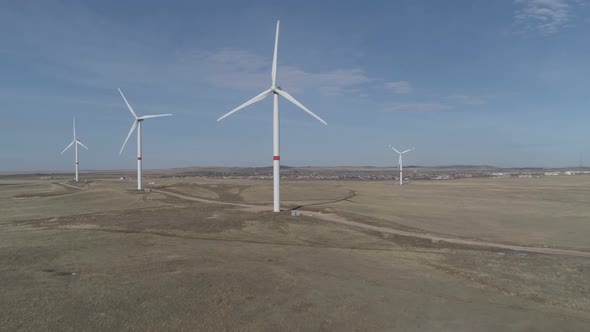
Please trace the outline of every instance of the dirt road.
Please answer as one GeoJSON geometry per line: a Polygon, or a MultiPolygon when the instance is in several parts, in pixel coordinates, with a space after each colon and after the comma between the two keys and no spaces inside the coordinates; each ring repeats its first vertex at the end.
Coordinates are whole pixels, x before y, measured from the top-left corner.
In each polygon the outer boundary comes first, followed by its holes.
{"type": "MultiPolygon", "coordinates": [[[[439,242],[465,246],[470,246],[484,248],[489,248],[503,250],[519,251],[531,253],[559,255],[563,255],[590,258],[590,252],[556,248],[536,247],[532,247],[482,241],[447,237],[432,234],[412,232],[385,227],[370,225],[350,220],[336,214],[310,211],[304,211],[303,214],[309,216],[324,220],[364,229],[383,233],[429,240],[433,242],[439,242]]],[[[225,202],[194,197],[155,188],[154,192],[179,198],[204,203],[211,203],[235,206],[256,212],[269,210],[267,206],[254,205],[241,203],[225,202]]]]}

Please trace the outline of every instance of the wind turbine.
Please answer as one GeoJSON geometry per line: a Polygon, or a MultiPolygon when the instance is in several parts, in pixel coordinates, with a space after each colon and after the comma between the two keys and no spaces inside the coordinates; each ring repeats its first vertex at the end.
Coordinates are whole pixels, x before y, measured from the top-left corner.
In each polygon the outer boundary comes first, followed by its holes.
{"type": "Polygon", "coordinates": [[[412,148],[401,152],[396,149],[391,145],[389,147],[393,149],[395,152],[399,154],[398,164],[399,166],[400,175],[399,182],[400,180],[400,185],[403,185],[403,160],[402,156],[407,153],[415,149],[416,148],[412,148]]]}
{"type": "Polygon", "coordinates": [[[78,182],[79,180],[79,168],[78,149],[78,145],[80,145],[85,148],[88,149],[81,141],[77,139],[76,134],[76,130],[75,119],[74,117],[73,124],[73,141],[60,153],[62,154],[71,147],[74,146],[75,148],[75,181],[78,182]]]}
{"type": "Polygon", "coordinates": [[[134,117],[134,121],[128,134],[121,149],[119,154],[121,154],[126,144],[133,132],[137,128],[137,190],[142,190],[142,140],[141,136],[142,128],[142,123],[145,119],[163,117],[168,116],[172,116],[172,114],[147,115],[138,117],[128,102],[121,90],[122,89],[117,88],[122,97],[129,111],[132,115],[134,117]]]}
{"type": "Polygon", "coordinates": [[[327,125],[325,121],[308,109],[288,93],[276,85],[277,67],[278,37],[279,39],[279,21],[277,21],[271,76],[271,87],[216,120],[219,121],[240,110],[265,98],[269,95],[273,94],[273,212],[280,212],[280,147],[279,108],[278,103],[279,99],[279,95],[283,97],[298,107],[324,124],[327,125]]]}

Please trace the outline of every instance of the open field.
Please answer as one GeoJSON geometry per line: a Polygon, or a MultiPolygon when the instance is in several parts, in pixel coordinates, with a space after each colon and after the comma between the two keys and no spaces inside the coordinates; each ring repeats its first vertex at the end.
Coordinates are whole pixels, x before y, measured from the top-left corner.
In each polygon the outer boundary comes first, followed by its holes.
{"type": "Polygon", "coordinates": [[[0,330],[123,330],[391,330],[484,331],[512,330],[587,331],[590,321],[590,176],[560,176],[524,179],[512,178],[465,179],[449,181],[414,181],[402,188],[389,181],[283,181],[282,194],[284,213],[270,213],[272,182],[242,179],[152,178],[151,192],[134,192],[135,182],[104,177],[81,184],[59,179],[40,180],[27,176],[0,179],[0,330]],[[290,217],[289,209],[300,208],[302,217],[290,217]]]}

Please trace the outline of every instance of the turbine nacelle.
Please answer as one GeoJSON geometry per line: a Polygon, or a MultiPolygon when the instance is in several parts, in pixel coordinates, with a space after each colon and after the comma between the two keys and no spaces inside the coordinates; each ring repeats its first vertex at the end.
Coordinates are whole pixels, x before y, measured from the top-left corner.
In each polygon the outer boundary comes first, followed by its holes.
{"type": "Polygon", "coordinates": [[[148,115],[142,116],[137,116],[133,109],[122,92],[120,88],[118,88],[118,90],[122,97],[129,111],[134,118],[134,121],[121,149],[119,154],[121,154],[127,142],[139,123],[143,122],[145,119],[152,118],[171,116],[173,115],[171,114],[148,115]]]}
{"type": "Polygon", "coordinates": [[[389,147],[401,156],[402,155],[411,151],[415,149],[414,147],[401,152],[391,145],[389,145],[389,147]]]}
{"type": "Polygon", "coordinates": [[[73,138],[72,142],[60,153],[62,154],[75,144],[78,145],[79,145],[87,149],[88,149],[76,136],[76,131],[75,118],[73,121],[73,138]]]}
{"type": "Polygon", "coordinates": [[[271,94],[275,94],[283,97],[325,125],[328,123],[326,122],[314,113],[308,109],[287,92],[283,90],[278,86],[273,85],[269,89],[264,91],[258,95],[241,105],[217,119],[217,121],[220,121],[234,113],[239,111],[248,106],[264,99],[271,94]]]}

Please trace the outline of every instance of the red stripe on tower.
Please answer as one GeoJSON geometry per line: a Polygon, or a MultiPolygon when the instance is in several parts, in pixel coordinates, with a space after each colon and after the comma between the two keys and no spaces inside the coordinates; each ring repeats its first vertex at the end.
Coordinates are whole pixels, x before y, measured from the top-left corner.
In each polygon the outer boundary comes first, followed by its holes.
{"type": "Polygon", "coordinates": [[[273,160],[280,160],[280,157],[279,156],[275,156],[274,155],[273,160]]]}
{"type": "Polygon", "coordinates": [[[142,160],[142,157],[137,157],[137,160],[142,160]]]}

